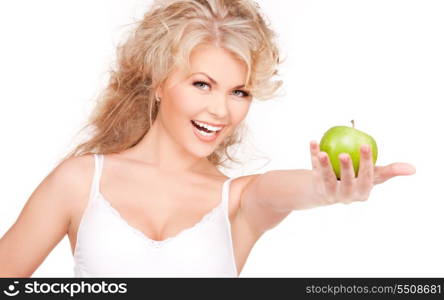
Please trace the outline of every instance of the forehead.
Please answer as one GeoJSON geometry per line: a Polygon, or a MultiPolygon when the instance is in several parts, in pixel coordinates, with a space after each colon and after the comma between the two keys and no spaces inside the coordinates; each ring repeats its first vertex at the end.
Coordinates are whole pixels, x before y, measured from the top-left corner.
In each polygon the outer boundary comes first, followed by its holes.
{"type": "Polygon", "coordinates": [[[201,72],[205,73],[218,82],[218,85],[230,87],[245,84],[247,73],[247,67],[245,63],[229,51],[225,49],[211,45],[199,45],[192,50],[190,57],[190,68],[189,72],[183,67],[179,67],[175,73],[175,82],[188,78],[192,73],[201,72]]]}

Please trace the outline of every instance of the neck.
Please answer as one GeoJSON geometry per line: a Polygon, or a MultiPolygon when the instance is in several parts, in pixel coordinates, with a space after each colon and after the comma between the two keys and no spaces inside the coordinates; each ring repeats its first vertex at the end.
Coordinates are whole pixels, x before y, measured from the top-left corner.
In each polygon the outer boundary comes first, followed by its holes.
{"type": "Polygon", "coordinates": [[[167,132],[158,119],[156,119],[151,128],[137,145],[127,150],[127,155],[134,159],[156,167],[163,170],[177,173],[198,172],[209,172],[213,166],[206,157],[198,157],[192,154],[180,145],[176,143],[173,137],[167,132]]]}

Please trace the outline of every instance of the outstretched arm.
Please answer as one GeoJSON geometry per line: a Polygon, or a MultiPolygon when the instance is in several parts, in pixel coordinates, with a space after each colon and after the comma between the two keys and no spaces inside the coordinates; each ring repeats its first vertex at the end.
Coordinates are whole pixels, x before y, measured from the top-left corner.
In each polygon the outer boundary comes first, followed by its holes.
{"type": "Polygon", "coordinates": [[[241,199],[241,210],[244,217],[252,227],[262,232],[273,227],[294,210],[299,210],[338,203],[348,203],[367,200],[374,185],[382,183],[396,176],[411,175],[415,173],[415,169],[412,165],[405,163],[395,163],[385,166],[373,166],[371,148],[366,145],[361,146],[360,165],[358,177],[355,178],[350,156],[346,154],[340,154],[341,168],[341,180],[337,180],[332,167],[327,153],[321,152],[316,141],[311,141],[310,146],[312,165],[312,170],[274,170],[259,175],[247,185],[241,199]]]}

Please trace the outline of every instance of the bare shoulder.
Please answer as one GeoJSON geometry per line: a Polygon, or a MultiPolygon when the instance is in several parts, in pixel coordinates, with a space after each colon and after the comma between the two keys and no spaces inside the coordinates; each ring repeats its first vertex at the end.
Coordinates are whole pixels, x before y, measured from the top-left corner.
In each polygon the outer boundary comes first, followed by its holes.
{"type": "Polygon", "coordinates": [[[87,154],[85,155],[71,157],[65,160],[60,163],[53,169],[52,173],[61,181],[65,183],[70,182],[73,184],[83,184],[88,181],[83,177],[94,172],[94,158],[92,154],[87,154]]]}
{"type": "Polygon", "coordinates": [[[273,228],[277,225],[290,214],[292,210],[277,210],[267,203],[263,201],[264,193],[267,194],[267,186],[264,186],[262,179],[264,174],[256,174],[239,178],[239,179],[234,188],[237,189],[237,195],[235,196],[237,208],[235,215],[235,219],[241,226],[246,228],[249,235],[258,238],[265,232],[273,228]]]}
{"type": "Polygon", "coordinates": [[[84,205],[84,199],[88,199],[88,195],[93,178],[95,166],[93,154],[87,154],[69,158],[60,163],[53,171],[58,184],[65,187],[70,193],[70,197],[64,199],[70,203],[66,203],[71,209],[73,212],[84,205]]]}
{"type": "Polygon", "coordinates": [[[34,192],[42,194],[42,198],[52,199],[67,208],[69,213],[70,218],[78,205],[82,205],[80,200],[85,198],[88,193],[94,171],[94,158],[92,154],[71,157],[62,161],[47,175],[34,192]],[[58,195],[53,197],[49,197],[50,194],[58,195]]]}
{"type": "Polygon", "coordinates": [[[229,209],[230,219],[234,221],[234,218],[238,213],[241,206],[241,200],[243,195],[249,186],[254,182],[257,177],[262,174],[253,174],[251,175],[240,176],[233,179],[230,185],[230,191],[229,202],[230,200],[229,209]]]}
{"type": "Polygon", "coordinates": [[[85,192],[85,188],[90,184],[90,176],[92,179],[92,175],[94,168],[93,155],[83,155],[66,159],[56,165],[46,176],[40,183],[34,191],[29,200],[34,199],[33,195],[38,194],[42,195],[44,199],[49,199],[47,194],[56,194],[61,196],[52,198],[56,201],[64,202],[65,205],[68,204],[65,200],[70,200],[74,198],[78,198],[80,194],[85,192]]]}
{"type": "Polygon", "coordinates": [[[53,202],[51,206],[58,207],[65,209],[63,213],[68,215],[68,224],[71,224],[72,219],[77,213],[78,209],[81,209],[84,205],[85,199],[87,199],[91,182],[93,177],[94,169],[94,158],[92,154],[71,157],[62,161],[57,164],[43,180],[35,190],[29,200],[35,202],[40,201],[53,202]]]}

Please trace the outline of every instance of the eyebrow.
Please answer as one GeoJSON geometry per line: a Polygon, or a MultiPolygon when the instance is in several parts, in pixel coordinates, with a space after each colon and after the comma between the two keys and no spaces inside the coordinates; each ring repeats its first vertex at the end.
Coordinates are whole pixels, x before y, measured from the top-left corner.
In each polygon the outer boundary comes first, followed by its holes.
{"type": "MultiPolygon", "coordinates": [[[[211,77],[207,74],[203,72],[197,72],[190,74],[192,75],[197,74],[201,74],[207,77],[213,84],[218,85],[218,83],[211,77]]],[[[234,87],[235,89],[239,88],[243,88],[246,86],[242,84],[234,87]]]]}

